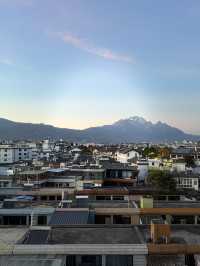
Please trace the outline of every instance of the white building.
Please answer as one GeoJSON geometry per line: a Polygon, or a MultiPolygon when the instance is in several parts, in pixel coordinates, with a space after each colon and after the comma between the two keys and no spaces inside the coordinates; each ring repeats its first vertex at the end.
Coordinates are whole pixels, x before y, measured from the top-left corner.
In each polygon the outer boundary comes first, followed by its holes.
{"type": "Polygon", "coordinates": [[[0,145],[0,164],[11,164],[20,161],[31,161],[32,159],[32,148],[28,146],[23,144],[24,145],[0,145]]]}
{"type": "Polygon", "coordinates": [[[183,160],[177,160],[173,162],[172,166],[172,170],[178,172],[185,172],[186,170],[186,162],[183,160]]]}
{"type": "Polygon", "coordinates": [[[140,155],[137,151],[128,149],[123,149],[116,152],[116,160],[121,163],[128,163],[130,160],[137,159],[141,156],[140,155]]]}
{"type": "Polygon", "coordinates": [[[177,188],[182,189],[193,189],[197,191],[199,190],[199,176],[180,176],[175,178],[177,183],[177,188]]]}
{"type": "Polygon", "coordinates": [[[52,151],[54,147],[54,143],[52,143],[48,140],[44,140],[42,143],[42,151],[45,153],[51,152],[52,151]]]}

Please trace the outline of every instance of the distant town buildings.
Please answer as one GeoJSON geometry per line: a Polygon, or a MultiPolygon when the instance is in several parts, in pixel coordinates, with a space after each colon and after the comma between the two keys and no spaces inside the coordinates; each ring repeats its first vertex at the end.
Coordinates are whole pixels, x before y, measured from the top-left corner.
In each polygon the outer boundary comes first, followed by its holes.
{"type": "Polygon", "coordinates": [[[106,266],[179,265],[193,265],[200,263],[200,170],[200,145],[196,143],[167,143],[154,145],[150,143],[112,145],[78,144],[69,143],[63,140],[47,140],[34,142],[29,140],[4,143],[0,143],[0,231],[1,237],[0,242],[1,248],[0,265],[21,265],[22,261],[26,265],[39,265],[78,266],[106,266]]]}

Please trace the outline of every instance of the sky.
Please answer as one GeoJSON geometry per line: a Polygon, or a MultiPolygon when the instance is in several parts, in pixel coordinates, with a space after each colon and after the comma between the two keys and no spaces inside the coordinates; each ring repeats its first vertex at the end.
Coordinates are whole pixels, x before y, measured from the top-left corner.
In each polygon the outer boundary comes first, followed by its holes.
{"type": "Polygon", "coordinates": [[[32,0],[0,0],[0,117],[22,122],[45,123],[61,127],[76,128],[83,128],[112,123],[120,119],[137,115],[152,121],[163,121],[191,133],[200,134],[200,33],[200,0],[170,0],[166,1],[156,0],[32,0]]]}

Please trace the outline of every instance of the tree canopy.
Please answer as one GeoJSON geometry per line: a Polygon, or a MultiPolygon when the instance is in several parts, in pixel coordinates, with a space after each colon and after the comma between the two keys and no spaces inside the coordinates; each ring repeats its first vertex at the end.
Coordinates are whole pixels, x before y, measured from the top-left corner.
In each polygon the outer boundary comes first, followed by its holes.
{"type": "Polygon", "coordinates": [[[159,158],[168,159],[170,158],[171,150],[170,148],[166,147],[157,147],[154,146],[150,147],[146,147],[143,151],[143,156],[150,158],[154,158],[159,157],[159,158]]]}
{"type": "Polygon", "coordinates": [[[169,171],[155,170],[149,170],[149,182],[156,190],[161,191],[165,191],[169,193],[173,193],[176,192],[176,181],[173,176],[169,171]]]}

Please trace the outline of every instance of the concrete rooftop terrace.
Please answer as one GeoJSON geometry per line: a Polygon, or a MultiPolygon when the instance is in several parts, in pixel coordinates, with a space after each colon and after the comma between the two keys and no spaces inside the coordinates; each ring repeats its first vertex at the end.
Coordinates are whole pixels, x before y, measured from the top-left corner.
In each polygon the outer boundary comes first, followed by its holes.
{"type": "Polygon", "coordinates": [[[23,240],[25,235],[29,230],[28,228],[22,228],[18,227],[20,228],[0,228],[0,246],[2,249],[2,246],[11,245],[17,244],[19,241],[19,243],[23,240]]]}
{"type": "Polygon", "coordinates": [[[193,226],[189,225],[179,225],[171,226],[171,234],[170,243],[168,244],[155,245],[149,242],[150,236],[150,227],[141,225],[137,226],[103,225],[95,226],[88,225],[80,226],[73,226],[39,227],[30,228],[30,230],[22,228],[0,228],[0,255],[47,255],[51,254],[56,255],[64,255],[68,254],[72,255],[77,254],[113,254],[118,255],[149,254],[200,254],[200,225],[193,226]]]}
{"type": "Polygon", "coordinates": [[[69,226],[71,227],[52,228],[50,234],[48,243],[51,244],[143,244],[143,240],[141,237],[140,231],[136,227],[124,226],[107,226],[96,226],[90,227],[92,226],[77,227],[69,226]]]}
{"type": "MultiPolygon", "coordinates": [[[[25,236],[29,236],[30,234],[35,232],[36,236],[34,240],[36,244],[103,244],[139,244],[148,243],[150,236],[150,225],[136,225],[138,226],[130,225],[80,225],[61,225],[59,226],[57,225],[49,227],[34,227],[30,228],[24,227],[0,227],[0,246],[5,245],[23,244],[25,241],[25,236]],[[37,238],[38,232],[42,233],[46,233],[47,230],[49,232],[48,236],[47,234],[48,240],[44,238],[42,243],[40,238],[37,243],[37,238]]],[[[192,244],[200,244],[200,225],[171,225],[171,239],[175,238],[179,244],[181,242],[183,243],[192,244]]],[[[29,244],[33,244],[30,241],[29,244]]]]}
{"type": "MultiPolygon", "coordinates": [[[[81,226],[79,225],[73,226],[32,227],[31,229],[18,227],[14,228],[0,228],[0,265],[5,266],[64,266],[65,264],[67,255],[114,255],[145,256],[149,254],[151,259],[149,262],[156,263],[150,265],[163,265],[163,262],[174,263],[177,261],[177,265],[182,260],[184,261],[183,254],[200,254],[200,225],[193,226],[189,225],[176,225],[171,226],[171,242],[167,245],[163,244],[157,245],[148,242],[150,235],[150,226],[113,225],[87,225],[81,226]],[[178,259],[178,253],[180,256],[178,259]]],[[[173,264],[164,264],[168,266],[173,264]]]]}

